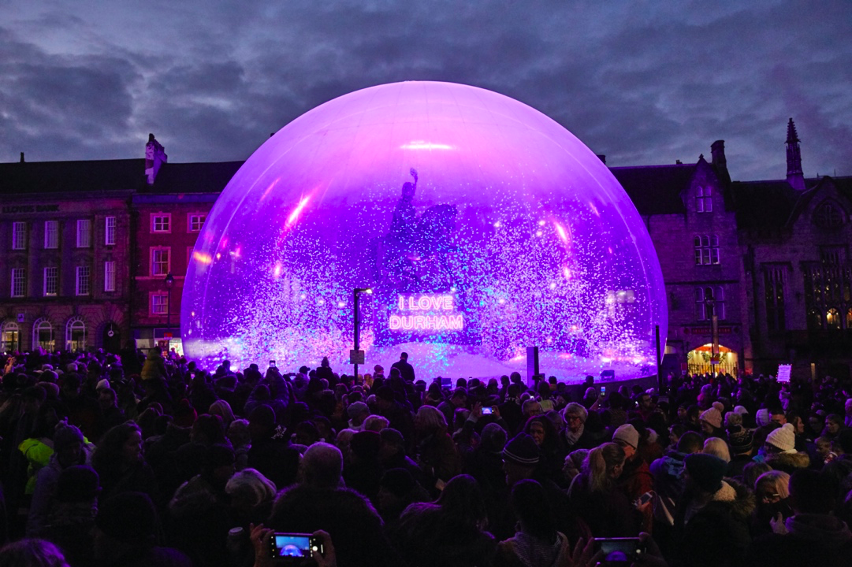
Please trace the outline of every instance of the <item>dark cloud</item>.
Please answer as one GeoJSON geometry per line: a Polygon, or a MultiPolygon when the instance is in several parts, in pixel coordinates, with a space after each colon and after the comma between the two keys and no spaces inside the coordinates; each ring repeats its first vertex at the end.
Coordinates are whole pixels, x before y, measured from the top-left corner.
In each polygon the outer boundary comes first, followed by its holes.
{"type": "Polygon", "coordinates": [[[845,0],[822,2],[768,0],[746,3],[665,2],[575,3],[553,0],[532,3],[506,0],[411,2],[384,0],[346,0],[237,3],[152,2],[145,10],[83,1],[72,6],[45,0],[11,8],[5,29],[0,28],[0,128],[0,160],[14,160],[22,149],[35,159],[87,159],[140,156],[147,132],[155,132],[174,162],[244,159],[274,131],[315,106],[356,89],[400,80],[443,80],[478,85],[516,98],[555,118],[614,166],[695,161],[717,139],[725,139],[731,173],[738,179],[783,178],[786,119],[794,116],[802,139],[805,174],[827,173],[852,174],[852,80],[852,6],[845,0]]]}

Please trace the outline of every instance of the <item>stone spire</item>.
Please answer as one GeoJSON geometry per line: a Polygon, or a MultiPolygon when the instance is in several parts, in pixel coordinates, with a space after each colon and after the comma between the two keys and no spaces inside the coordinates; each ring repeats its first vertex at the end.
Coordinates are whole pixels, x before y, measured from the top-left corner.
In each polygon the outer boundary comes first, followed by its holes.
{"type": "Polygon", "coordinates": [[[786,153],[787,157],[787,181],[793,188],[799,191],[805,191],[804,179],[801,164],[801,156],[799,143],[800,141],[798,137],[795,125],[792,118],[790,118],[787,127],[786,153]]]}
{"type": "Polygon", "coordinates": [[[716,168],[717,174],[724,185],[730,185],[731,179],[727,167],[724,144],[724,140],[716,140],[711,146],[712,165],[716,168]]]}

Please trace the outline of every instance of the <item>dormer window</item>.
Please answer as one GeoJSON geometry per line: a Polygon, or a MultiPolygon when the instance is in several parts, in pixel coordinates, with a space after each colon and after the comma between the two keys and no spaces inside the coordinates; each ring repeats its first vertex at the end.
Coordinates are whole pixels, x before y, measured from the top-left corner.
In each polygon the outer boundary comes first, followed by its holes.
{"type": "Polygon", "coordinates": [[[838,207],[831,203],[825,203],[818,207],[814,215],[814,223],[821,228],[829,229],[838,228],[844,224],[844,217],[843,213],[838,207]]]}
{"type": "Polygon", "coordinates": [[[712,194],[711,188],[707,187],[699,187],[696,199],[697,205],[697,212],[702,213],[708,213],[713,211],[712,194]]]}

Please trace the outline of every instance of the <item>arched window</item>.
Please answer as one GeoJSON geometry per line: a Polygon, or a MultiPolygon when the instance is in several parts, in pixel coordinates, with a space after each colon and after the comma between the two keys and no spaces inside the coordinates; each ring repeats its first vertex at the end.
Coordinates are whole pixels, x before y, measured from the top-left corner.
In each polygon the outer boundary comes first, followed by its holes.
{"type": "Polygon", "coordinates": [[[814,222],[818,227],[829,229],[840,227],[844,224],[844,214],[842,210],[834,204],[829,202],[826,202],[819,206],[814,213],[814,222]]]}
{"type": "Polygon", "coordinates": [[[841,321],[840,314],[836,308],[829,308],[826,313],[826,325],[828,329],[839,330],[841,327],[841,321]]]}
{"type": "Polygon", "coordinates": [[[3,352],[11,352],[20,349],[19,334],[19,328],[17,323],[13,321],[8,321],[3,324],[1,333],[0,334],[0,347],[2,347],[3,352]]]}
{"type": "Polygon", "coordinates": [[[720,321],[726,319],[725,298],[724,287],[718,286],[715,291],[716,291],[714,307],[715,313],[720,321]]]}
{"type": "Polygon", "coordinates": [[[807,322],[808,330],[822,330],[822,317],[821,313],[817,310],[812,308],[808,310],[807,318],[807,322]]]}
{"type": "Polygon", "coordinates": [[[55,350],[55,344],[53,331],[53,327],[49,320],[45,318],[40,318],[33,323],[33,338],[32,342],[33,348],[40,347],[48,352],[55,350]]]}
{"type": "Polygon", "coordinates": [[[86,350],[86,326],[82,319],[75,317],[68,321],[66,328],[66,350],[71,351],[86,350]]]}

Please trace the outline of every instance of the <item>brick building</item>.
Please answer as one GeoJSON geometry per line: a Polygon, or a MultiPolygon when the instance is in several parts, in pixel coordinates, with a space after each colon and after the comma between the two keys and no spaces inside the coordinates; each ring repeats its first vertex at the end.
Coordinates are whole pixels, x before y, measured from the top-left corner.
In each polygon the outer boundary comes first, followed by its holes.
{"type": "Polygon", "coordinates": [[[0,298],[0,349],[7,351],[34,348],[39,345],[46,349],[105,348],[118,351],[129,336],[130,254],[130,197],[142,182],[143,159],[78,162],[25,163],[23,153],[20,163],[0,164],[0,298]]]}

